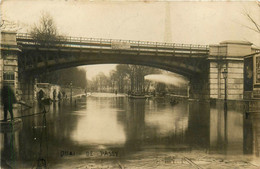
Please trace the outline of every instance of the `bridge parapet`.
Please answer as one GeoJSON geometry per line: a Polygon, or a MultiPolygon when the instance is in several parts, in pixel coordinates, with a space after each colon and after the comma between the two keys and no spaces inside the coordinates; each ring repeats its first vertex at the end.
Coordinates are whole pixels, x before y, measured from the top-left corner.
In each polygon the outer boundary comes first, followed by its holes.
{"type": "MultiPolygon", "coordinates": [[[[56,39],[60,39],[58,40],[52,41],[53,43],[52,44],[56,46],[68,47],[81,48],[86,48],[107,49],[124,50],[141,51],[145,51],[171,53],[171,54],[177,52],[175,53],[191,54],[199,56],[203,56],[208,55],[209,46],[205,45],[184,44],[170,43],[155,42],[143,41],[125,40],[117,39],[90,38],[78,37],[62,36],[56,39]]],[[[30,34],[17,34],[17,40],[19,44],[26,45],[32,45],[36,46],[39,45],[44,44],[44,41],[37,41],[30,36],[30,34]]]]}

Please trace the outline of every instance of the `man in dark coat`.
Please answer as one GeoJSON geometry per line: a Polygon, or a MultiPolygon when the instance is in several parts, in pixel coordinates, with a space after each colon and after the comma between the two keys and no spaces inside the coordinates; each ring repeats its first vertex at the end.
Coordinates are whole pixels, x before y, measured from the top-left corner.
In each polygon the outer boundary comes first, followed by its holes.
{"type": "Polygon", "coordinates": [[[13,104],[17,102],[16,101],[15,95],[13,91],[10,86],[4,85],[2,89],[1,94],[2,103],[4,107],[4,121],[7,121],[7,117],[8,111],[9,111],[11,118],[12,121],[13,119],[13,104]]]}
{"type": "Polygon", "coordinates": [[[43,89],[42,91],[41,89],[38,93],[38,100],[39,102],[43,99],[44,95],[43,89]]]}
{"type": "Polygon", "coordinates": [[[61,97],[61,92],[59,92],[58,95],[58,100],[61,101],[62,95],[61,97]]]}
{"type": "Polygon", "coordinates": [[[54,89],[53,94],[53,100],[55,103],[56,97],[56,89],[54,89]]]}

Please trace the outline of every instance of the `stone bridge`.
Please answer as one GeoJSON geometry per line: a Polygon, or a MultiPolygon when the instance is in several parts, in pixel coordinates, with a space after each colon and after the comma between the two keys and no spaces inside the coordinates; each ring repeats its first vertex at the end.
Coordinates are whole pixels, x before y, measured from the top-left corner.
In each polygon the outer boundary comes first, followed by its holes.
{"type": "Polygon", "coordinates": [[[248,42],[238,41],[224,41],[219,44],[206,46],[200,45],[181,44],[140,41],[109,39],[88,38],[76,37],[62,37],[61,40],[44,42],[35,40],[27,34],[17,34],[13,32],[1,32],[1,39],[0,78],[1,82],[13,85],[14,89],[18,91],[22,91],[23,100],[31,100],[34,80],[37,75],[47,71],[54,71],[60,69],[78,66],[82,65],[116,63],[117,64],[133,64],[150,66],[174,72],[182,75],[190,79],[190,97],[193,99],[224,99],[225,82],[222,71],[227,70],[226,86],[227,92],[227,98],[233,100],[240,100],[244,98],[244,57],[250,55],[254,55],[260,52],[256,49],[252,48],[252,44],[248,42]]]}

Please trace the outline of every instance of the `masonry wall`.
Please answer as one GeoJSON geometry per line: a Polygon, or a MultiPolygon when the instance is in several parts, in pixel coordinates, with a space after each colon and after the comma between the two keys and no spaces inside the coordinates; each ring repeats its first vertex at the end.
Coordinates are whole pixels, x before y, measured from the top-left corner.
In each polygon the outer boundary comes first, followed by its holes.
{"type": "Polygon", "coordinates": [[[11,86],[16,94],[17,95],[18,90],[19,86],[18,79],[18,54],[20,50],[18,49],[16,41],[16,33],[12,32],[1,32],[1,48],[0,67],[0,86],[2,89],[3,84],[7,84],[7,85],[11,86]]]}
{"type": "Polygon", "coordinates": [[[231,61],[228,63],[228,67],[227,84],[227,90],[228,88],[227,95],[228,99],[234,100],[238,99],[239,100],[243,99],[244,85],[244,65],[243,61],[231,61]]]}
{"type": "Polygon", "coordinates": [[[16,90],[18,87],[18,62],[17,53],[15,52],[8,52],[8,53],[4,55],[3,64],[4,64],[3,69],[3,74],[8,73],[14,73],[14,80],[4,79],[4,83],[9,84],[14,87],[14,91],[16,92],[16,90]]]}
{"type": "Polygon", "coordinates": [[[209,83],[210,99],[225,99],[225,80],[222,73],[226,68],[227,72],[227,77],[226,81],[227,85],[226,87],[227,93],[227,99],[232,100],[240,100],[244,99],[244,56],[248,55],[252,53],[252,43],[244,41],[225,41],[217,45],[210,45],[210,50],[208,59],[210,63],[209,72],[209,83]]]}
{"type": "Polygon", "coordinates": [[[227,99],[234,100],[238,100],[243,99],[243,90],[244,86],[243,76],[244,66],[243,61],[235,61],[229,60],[225,62],[215,61],[211,61],[210,63],[209,78],[210,98],[217,99],[224,99],[225,95],[225,80],[223,76],[223,73],[224,69],[227,69],[227,99]]]}

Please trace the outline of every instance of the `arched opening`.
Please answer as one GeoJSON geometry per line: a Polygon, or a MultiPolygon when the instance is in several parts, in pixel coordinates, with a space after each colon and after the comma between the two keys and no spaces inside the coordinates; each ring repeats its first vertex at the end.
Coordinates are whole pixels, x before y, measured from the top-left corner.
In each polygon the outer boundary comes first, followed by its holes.
{"type": "Polygon", "coordinates": [[[178,95],[188,96],[188,91],[189,79],[183,76],[166,70],[160,69],[154,67],[137,65],[121,64],[116,65],[114,64],[107,65],[106,63],[101,65],[90,65],[65,69],[37,74],[36,75],[38,83],[46,83],[70,87],[69,85],[73,84],[73,87],[79,87],[92,92],[104,92],[132,94],[134,93],[137,94],[142,95],[146,94],[155,95],[155,92],[160,95],[164,95],[168,93],[178,95]]]}

